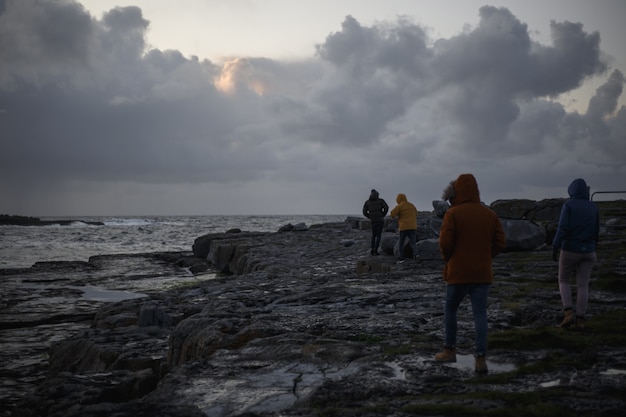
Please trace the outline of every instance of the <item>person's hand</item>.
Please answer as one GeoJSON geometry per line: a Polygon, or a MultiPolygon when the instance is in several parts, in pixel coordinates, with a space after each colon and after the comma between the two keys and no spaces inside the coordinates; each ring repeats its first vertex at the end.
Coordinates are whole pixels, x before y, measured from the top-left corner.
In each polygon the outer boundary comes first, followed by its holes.
{"type": "Polygon", "coordinates": [[[552,255],[552,260],[556,262],[558,261],[558,252],[557,248],[553,248],[552,255]]]}

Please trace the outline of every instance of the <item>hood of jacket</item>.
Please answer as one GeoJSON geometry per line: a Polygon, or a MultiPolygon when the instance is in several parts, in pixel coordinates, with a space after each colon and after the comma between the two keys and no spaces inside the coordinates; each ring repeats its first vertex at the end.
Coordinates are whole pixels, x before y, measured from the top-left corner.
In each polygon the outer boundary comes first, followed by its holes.
{"type": "Polygon", "coordinates": [[[378,199],[379,197],[379,193],[374,189],[372,189],[369,198],[370,201],[374,201],[378,199]]]}
{"type": "Polygon", "coordinates": [[[408,201],[406,195],[401,193],[397,195],[396,200],[397,204],[404,203],[408,201]]]}
{"type": "Polygon", "coordinates": [[[480,203],[480,198],[478,186],[475,177],[471,174],[461,174],[454,182],[454,191],[455,195],[453,201],[453,205],[458,205],[464,203],[471,202],[475,202],[480,203]]]}
{"type": "Polygon", "coordinates": [[[572,181],[568,188],[568,193],[571,198],[578,199],[582,199],[589,200],[589,189],[584,179],[579,178],[572,181]]]}

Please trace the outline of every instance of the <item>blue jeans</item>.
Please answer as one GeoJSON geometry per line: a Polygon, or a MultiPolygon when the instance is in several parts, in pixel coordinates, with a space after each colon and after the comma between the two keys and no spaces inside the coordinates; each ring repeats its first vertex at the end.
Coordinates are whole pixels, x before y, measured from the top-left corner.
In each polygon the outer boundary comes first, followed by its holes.
{"type": "Polygon", "coordinates": [[[413,258],[417,253],[416,240],[417,232],[414,228],[413,230],[404,230],[399,232],[399,258],[401,261],[404,257],[404,243],[407,238],[409,239],[409,244],[411,248],[413,258]]]}
{"type": "Polygon", "coordinates": [[[490,284],[449,284],[447,287],[445,305],[445,346],[451,348],[456,348],[457,324],[457,311],[460,304],[466,295],[469,294],[473,313],[475,332],[475,351],[476,355],[485,355],[487,350],[487,337],[488,331],[487,308],[487,301],[490,284]]]}

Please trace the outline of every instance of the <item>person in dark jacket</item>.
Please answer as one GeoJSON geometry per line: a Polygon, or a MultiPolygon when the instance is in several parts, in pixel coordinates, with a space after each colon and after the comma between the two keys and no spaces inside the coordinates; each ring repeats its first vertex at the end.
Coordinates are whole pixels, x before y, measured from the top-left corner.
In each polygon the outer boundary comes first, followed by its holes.
{"type": "Polygon", "coordinates": [[[371,229],[372,233],[371,240],[371,255],[379,255],[378,248],[380,244],[382,233],[384,226],[384,218],[388,212],[389,208],[385,200],[379,197],[379,192],[372,188],[369,198],[365,202],[363,206],[363,215],[371,220],[371,229]]]}
{"type": "Polygon", "coordinates": [[[588,303],[588,294],[591,271],[596,259],[596,248],[599,232],[599,212],[597,207],[589,198],[589,188],[584,179],[579,178],[574,180],[568,187],[568,193],[571,199],[566,200],[562,207],[557,231],[553,240],[553,260],[558,262],[558,278],[560,294],[564,311],[564,318],[560,326],[567,327],[574,325],[579,329],[584,328],[584,320],[588,303]],[[575,272],[577,289],[576,310],[574,311],[573,306],[570,277],[575,272]]]}
{"type": "Polygon", "coordinates": [[[492,259],[506,247],[506,237],[501,223],[495,212],[481,203],[476,178],[471,174],[462,174],[447,187],[442,198],[449,201],[452,205],[445,213],[439,235],[439,245],[444,264],[443,277],[447,285],[444,311],[445,331],[444,350],[434,356],[437,362],[456,362],[457,314],[458,308],[465,296],[469,295],[474,320],[475,338],[475,371],[479,374],[487,373],[486,355],[488,332],[487,305],[489,289],[493,281],[492,259]]]}

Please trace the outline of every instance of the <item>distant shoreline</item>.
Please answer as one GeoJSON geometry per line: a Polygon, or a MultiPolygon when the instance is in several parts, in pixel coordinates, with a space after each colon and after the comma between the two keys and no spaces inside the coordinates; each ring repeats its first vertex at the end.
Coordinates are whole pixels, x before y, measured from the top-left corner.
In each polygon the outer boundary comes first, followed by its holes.
{"type": "Polygon", "coordinates": [[[105,224],[99,221],[88,221],[76,219],[68,220],[41,220],[40,218],[14,215],[0,215],[0,225],[34,226],[43,226],[54,225],[67,226],[72,224],[78,222],[84,223],[89,225],[102,226],[105,224]]]}

